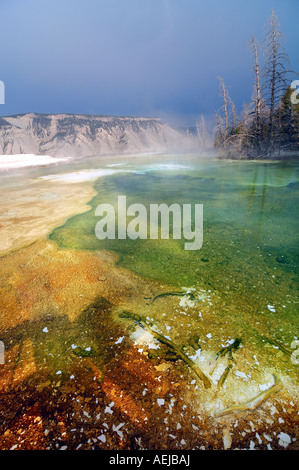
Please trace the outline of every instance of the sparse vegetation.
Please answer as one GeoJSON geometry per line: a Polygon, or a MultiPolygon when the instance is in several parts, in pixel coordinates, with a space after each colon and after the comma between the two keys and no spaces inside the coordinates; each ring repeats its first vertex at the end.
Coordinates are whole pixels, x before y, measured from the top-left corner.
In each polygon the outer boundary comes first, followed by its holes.
{"type": "Polygon", "coordinates": [[[244,107],[241,117],[237,116],[235,106],[229,94],[228,89],[222,77],[219,77],[221,95],[223,99],[223,105],[216,113],[215,118],[216,122],[214,132],[215,139],[214,144],[218,150],[220,156],[235,158],[278,158],[284,155],[290,157],[299,153],[299,104],[292,104],[291,97],[293,92],[291,85],[294,74],[290,69],[288,56],[283,47],[283,36],[280,30],[278,18],[273,11],[265,27],[265,37],[263,43],[259,45],[255,37],[251,34],[250,46],[253,59],[254,87],[251,103],[244,107]],[[265,59],[262,63],[261,56],[265,59]]]}

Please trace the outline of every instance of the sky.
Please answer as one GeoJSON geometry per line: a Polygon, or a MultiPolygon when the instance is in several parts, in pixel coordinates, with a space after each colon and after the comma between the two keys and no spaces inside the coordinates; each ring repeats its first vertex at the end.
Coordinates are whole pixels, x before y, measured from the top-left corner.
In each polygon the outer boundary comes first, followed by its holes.
{"type": "Polygon", "coordinates": [[[249,46],[250,32],[260,41],[264,38],[264,26],[273,8],[278,16],[285,39],[284,47],[290,58],[292,69],[299,70],[299,0],[41,0],[0,0],[0,48],[1,56],[0,79],[5,83],[5,104],[0,104],[0,116],[31,112],[44,113],[64,113],[159,117],[173,124],[191,126],[203,114],[209,121],[222,104],[217,76],[221,76],[228,87],[230,95],[240,113],[244,104],[250,101],[253,87],[252,59],[249,46]]]}

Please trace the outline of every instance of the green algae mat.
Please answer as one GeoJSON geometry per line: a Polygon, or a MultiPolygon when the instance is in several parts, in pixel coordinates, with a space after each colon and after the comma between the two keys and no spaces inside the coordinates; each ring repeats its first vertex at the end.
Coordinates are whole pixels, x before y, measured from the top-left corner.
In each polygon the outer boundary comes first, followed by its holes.
{"type": "Polygon", "coordinates": [[[297,304],[298,282],[298,197],[299,192],[298,163],[224,162],[185,160],[174,165],[148,164],[119,166],[114,174],[98,179],[94,186],[98,194],[89,202],[90,210],[72,218],[51,233],[49,238],[61,248],[84,250],[113,250],[119,255],[118,263],[141,276],[179,287],[195,288],[212,296],[215,310],[227,320],[237,317],[233,323],[241,323],[250,320],[247,328],[254,327],[250,319],[257,318],[269,326],[271,332],[290,347],[298,332],[297,304]],[[203,244],[201,250],[185,251],[183,236],[180,240],[170,239],[166,240],[140,239],[114,239],[98,240],[95,234],[95,226],[99,218],[95,216],[96,207],[103,203],[113,204],[117,215],[117,199],[119,195],[126,195],[127,205],[139,203],[149,209],[149,204],[203,204],[203,244]]]}

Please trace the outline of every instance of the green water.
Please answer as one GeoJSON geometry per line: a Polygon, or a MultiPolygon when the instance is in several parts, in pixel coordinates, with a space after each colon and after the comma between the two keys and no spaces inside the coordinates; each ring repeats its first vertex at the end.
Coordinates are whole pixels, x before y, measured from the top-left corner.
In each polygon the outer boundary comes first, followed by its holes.
{"type": "Polygon", "coordinates": [[[141,275],[178,287],[194,287],[211,293],[214,297],[214,307],[218,309],[220,315],[248,318],[257,315],[264,319],[271,329],[289,342],[295,337],[298,331],[297,306],[298,282],[298,225],[299,163],[239,162],[222,162],[191,159],[187,158],[171,166],[157,160],[150,163],[141,160],[138,165],[135,161],[115,167],[118,171],[113,174],[96,180],[94,186],[98,194],[89,203],[91,208],[88,212],[71,218],[62,226],[53,231],[49,238],[63,248],[86,250],[113,250],[119,254],[119,264],[141,275]],[[149,205],[154,203],[203,204],[203,245],[200,250],[188,251],[184,249],[185,240],[140,240],[98,240],[95,235],[95,226],[100,217],[95,217],[95,208],[102,203],[113,204],[117,213],[117,198],[120,194],[127,196],[127,206],[133,203],[141,203],[149,209],[149,205]],[[271,312],[269,305],[274,307],[275,312],[271,312]]]}

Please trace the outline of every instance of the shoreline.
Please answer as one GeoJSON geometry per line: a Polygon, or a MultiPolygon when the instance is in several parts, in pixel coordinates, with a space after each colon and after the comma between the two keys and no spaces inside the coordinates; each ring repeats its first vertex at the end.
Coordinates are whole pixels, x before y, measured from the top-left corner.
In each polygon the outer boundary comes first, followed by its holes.
{"type": "Polygon", "coordinates": [[[96,193],[93,186],[93,181],[89,182],[85,181],[77,185],[64,183],[46,182],[35,180],[29,187],[17,188],[6,188],[2,190],[2,206],[0,210],[1,247],[0,252],[0,258],[11,252],[28,245],[43,237],[47,237],[51,230],[63,224],[68,218],[88,210],[88,203],[96,193]]]}
{"type": "Polygon", "coordinates": [[[46,155],[24,154],[17,154],[15,155],[0,155],[0,172],[9,170],[14,169],[19,169],[31,167],[50,165],[56,164],[62,162],[69,160],[69,158],[58,158],[46,155]]]}
{"type": "MultiPolygon", "coordinates": [[[[49,171],[46,175],[32,178],[27,174],[21,185],[2,187],[2,206],[0,210],[0,225],[2,244],[0,250],[0,258],[11,252],[27,246],[39,239],[48,236],[54,228],[61,226],[68,218],[88,210],[88,203],[96,194],[94,187],[95,180],[103,176],[107,176],[122,171],[129,172],[133,170],[119,170],[118,168],[132,158],[137,159],[138,155],[120,155],[101,157],[102,168],[86,168],[77,170],[64,168],[64,171],[51,174],[51,168],[55,169],[59,164],[67,161],[71,164],[80,163],[78,159],[66,158],[57,159],[47,156],[45,159],[33,154],[32,155],[0,156],[0,177],[14,177],[17,170],[26,170],[46,166],[49,171]],[[13,164],[1,169],[1,163],[15,158],[13,164]]],[[[152,157],[158,157],[155,153],[152,157]]]]}

